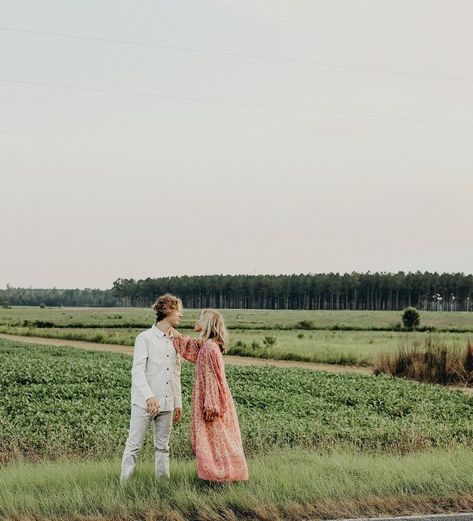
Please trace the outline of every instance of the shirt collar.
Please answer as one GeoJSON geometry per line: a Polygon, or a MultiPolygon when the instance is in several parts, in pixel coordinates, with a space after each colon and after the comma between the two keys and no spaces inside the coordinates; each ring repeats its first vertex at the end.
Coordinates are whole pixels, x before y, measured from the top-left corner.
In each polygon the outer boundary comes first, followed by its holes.
{"type": "MultiPolygon", "coordinates": [[[[166,337],[165,333],[163,332],[154,324],[152,327],[152,329],[157,336],[157,337],[161,339],[165,337],[166,337]]],[[[173,337],[172,333],[168,338],[173,338],[173,337]]]]}

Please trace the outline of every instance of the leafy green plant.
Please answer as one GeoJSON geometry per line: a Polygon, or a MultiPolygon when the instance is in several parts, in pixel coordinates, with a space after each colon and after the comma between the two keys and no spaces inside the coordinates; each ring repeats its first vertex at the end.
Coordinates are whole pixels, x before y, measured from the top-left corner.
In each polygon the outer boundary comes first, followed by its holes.
{"type": "Polygon", "coordinates": [[[270,348],[274,346],[276,343],[278,338],[270,336],[265,336],[263,339],[263,343],[266,347],[270,348]]]}
{"type": "Polygon", "coordinates": [[[297,322],[295,326],[296,329],[300,329],[309,330],[314,329],[314,322],[311,320],[302,320],[298,322],[297,322]]]}
{"type": "Polygon", "coordinates": [[[420,324],[420,315],[418,311],[413,307],[407,307],[403,312],[402,317],[402,321],[405,328],[411,331],[418,328],[420,324]]]}

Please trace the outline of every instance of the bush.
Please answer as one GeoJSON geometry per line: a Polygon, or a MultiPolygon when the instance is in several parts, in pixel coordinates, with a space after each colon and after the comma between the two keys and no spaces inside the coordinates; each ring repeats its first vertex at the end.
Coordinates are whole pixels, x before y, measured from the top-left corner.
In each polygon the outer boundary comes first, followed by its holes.
{"type": "Polygon", "coordinates": [[[265,336],[263,340],[263,344],[267,347],[271,347],[275,345],[277,340],[276,337],[269,336],[265,336]]]}
{"type": "Polygon", "coordinates": [[[413,307],[407,307],[403,312],[402,317],[402,321],[405,328],[411,331],[415,329],[419,326],[420,322],[420,316],[417,310],[413,307]]]}
{"type": "Polygon", "coordinates": [[[310,320],[302,320],[297,323],[295,327],[296,329],[300,329],[309,330],[314,328],[314,322],[310,320]]]}

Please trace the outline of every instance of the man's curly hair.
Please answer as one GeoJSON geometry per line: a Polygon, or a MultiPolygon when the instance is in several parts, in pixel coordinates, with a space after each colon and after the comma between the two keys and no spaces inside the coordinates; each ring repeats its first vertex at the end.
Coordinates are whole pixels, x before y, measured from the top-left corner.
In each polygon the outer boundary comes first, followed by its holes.
{"type": "Polygon", "coordinates": [[[176,310],[180,307],[182,307],[182,303],[181,299],[169,293],[167,293],[157,298],[152,307],[156,314],[156,323],[166,318],[169,313],[176,310]]]}

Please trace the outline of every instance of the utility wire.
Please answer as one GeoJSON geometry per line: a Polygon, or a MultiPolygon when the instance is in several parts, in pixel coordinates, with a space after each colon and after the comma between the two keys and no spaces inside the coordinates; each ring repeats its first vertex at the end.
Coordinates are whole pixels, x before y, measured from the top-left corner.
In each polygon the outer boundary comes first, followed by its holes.
{"type": "Polygon", "coordinates": [[[468,127],[473,127],[473,123],[463,122],[403,117],[354,112],[338,111],[289,106],[285,106],[266,104],[259,104],[211,98],[199,97],[188,97],[173,95],[169,95],[151,92],[116,89],[110,89],[94,87],[89,87],[43,82],[5,79],[0,78],[0,83],[15,85],[35,86],[68,90],[74,90],[91,92],[150,97],[182,101],[208,103],[254,108],[305,113],[313,113],[355,117],[360,117],[387,120],[404,121],[422,123],[428,123],[468,127]]]}
{"type": "Polygon", "coordinates": [[[429,74],[360,66],[348,65],[287,58],[248,54],[226,51],[197,48],[154,43],[102,38],[72,34],[30,30],[4,27],[0,27],[0,31],[8,32],[23,33],[45,36],[84,40],[106,43],[144,47],[158,48],[176,51],[205,54],[226,56],[267,61],[298,64],[331,68],[350,70],[357,70],[369,72],[382,73],[415,77],[429,79],[438,79],[452,81],[469,82],[473,83],[473,78],[468,78],[437,74],[429,74]]]}

